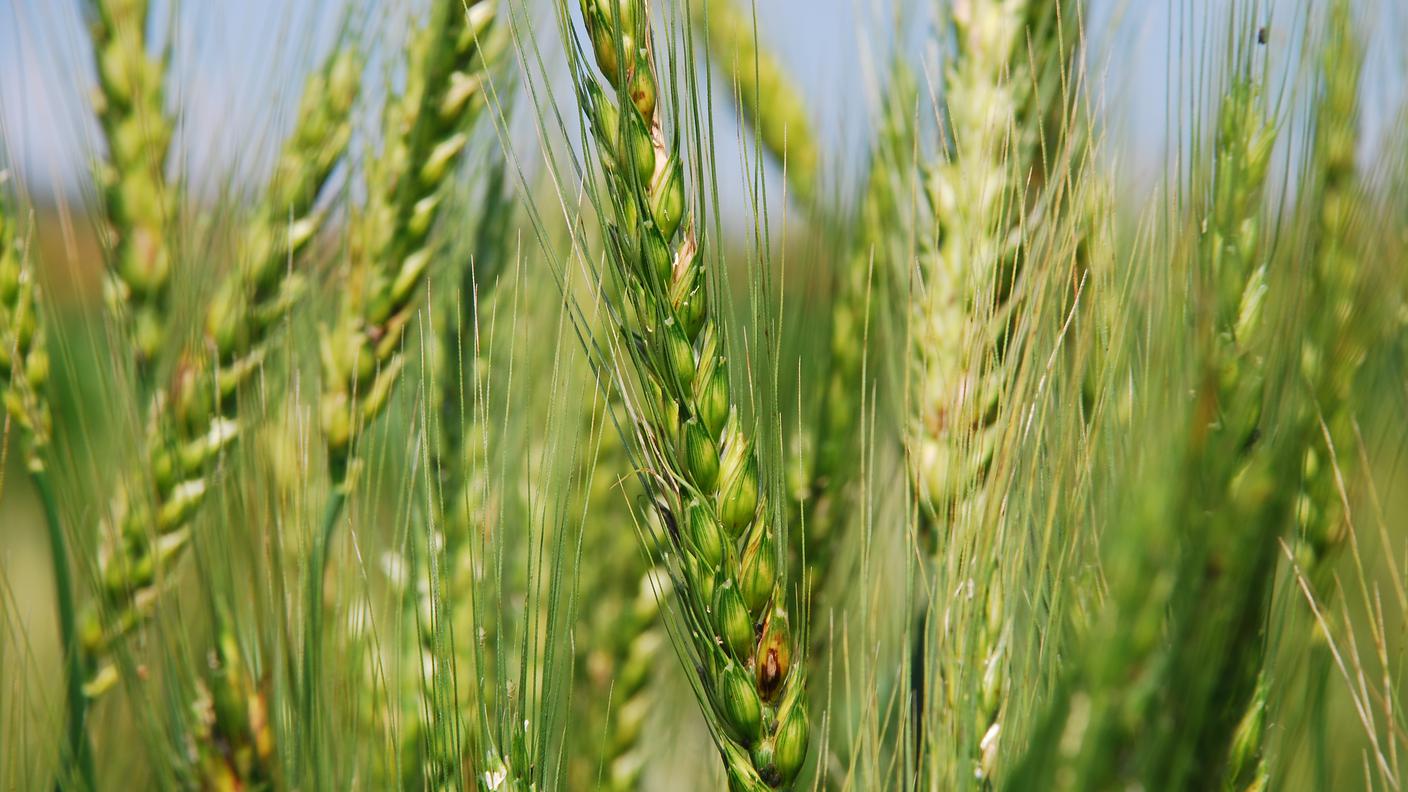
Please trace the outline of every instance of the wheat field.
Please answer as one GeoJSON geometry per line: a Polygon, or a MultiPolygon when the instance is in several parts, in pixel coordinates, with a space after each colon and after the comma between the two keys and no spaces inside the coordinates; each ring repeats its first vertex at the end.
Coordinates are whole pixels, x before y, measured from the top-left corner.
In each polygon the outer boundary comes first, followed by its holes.
{"type": "Polygon", "coordinates": [[[0,783],[3,790],[857,790],[1400,790],[1408,741],[1408,13],[1397,0],[257,0],[5,0],[0,10],[0,783]]]}

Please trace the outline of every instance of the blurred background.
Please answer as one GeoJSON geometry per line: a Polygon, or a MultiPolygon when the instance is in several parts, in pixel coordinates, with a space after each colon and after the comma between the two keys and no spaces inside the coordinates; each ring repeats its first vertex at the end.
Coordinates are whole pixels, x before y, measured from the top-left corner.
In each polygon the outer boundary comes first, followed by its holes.
{"type": "MultiPolygon", "coordinates": [[[[213,196],[231,174],[258,174],[262,163],[241,161],[252,153],[270,156],[273,147],[239,145],[270,136],[293,109],[303,73],[324,54],[342,23],[366,30],[374,49],[367,68],[373,76],[388,66],[376,52],[395,51],[406,25],[395,23],[416,7],[407,0],[324,0],[295,3],[267,0],[184,2],[173,16],[170,0],[155,0],[156,17],[169,16],[173,82],[168,101],[182,109],[179,156],[208,181],[198,185],[213,196]]],[[[806,98],[824,143],[826,158],[840,165],[844,178],[854,179],[880,98],[875,96],[876,70],[897,47],[932,65],[936,52],[926,52],[939,0],[760,0],[755,5],[760,40],[783,59],[806,98]]],[[[1113,152],[1125,172],[1150,181],[1162,175],[1176,100],[1197,78],[1199,53],[1225,24],[1231,0],[1090,0],[1087,24],[1089,77],[1113,152]]],[[[42,201],[58,194],[81,199],[97,128],[86,100],[93,70],[83,30],[83,0],[8,0],[0,9],[0,123],[16,167],[42,201]]],[[[1369,34],[1364,75],[1364,157],[1374,156],[1402,101],[1408,51],[1401,45],[1408,5],[1396,0],[1358,0],[1361,29],[1369,34]]],[[[1280,65],[1297,64],[1310,0],[1268,0],[1268,46],[1284,53],[1280,65]]],[[[721,171],[741,159],[737,137],[721,132],[716,143],[721,171]]],[[[743,171],[721,182],[725,207],[739,207],[743,171]]],[[[551,29],[546,2],[522,0],[540,30],[551,29]]],[[[722,130],[734,113],[728,102],[715,102],[722,130]]]]}

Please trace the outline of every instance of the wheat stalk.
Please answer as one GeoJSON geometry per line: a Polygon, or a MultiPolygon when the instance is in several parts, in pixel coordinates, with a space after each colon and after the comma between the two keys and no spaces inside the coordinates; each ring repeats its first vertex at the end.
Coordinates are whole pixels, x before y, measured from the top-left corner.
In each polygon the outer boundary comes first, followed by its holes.
{"type": "Polygon", "coordinates": [[[613,317],[626,338],[646,402],[631,406],[651,488],[658,493],[673,548],[681,554],[675,587],[684,605],[700,696],[714,731],[731,789],[746,790],[787,787],[799,772],[806,753],[808,722],[800,663],[793,664],[794,648],[781,598],[778,549],[768,522],[762,515],[757,456],[732,400],[719,330],[707,302],[706,273],[685,199],[684,166],[677,147],[669,142],[657,102],[659,85],[649,29],[648,5],[642,0],[603,2],[585,0],[582,9],[597,64],[619,106],[591,73],[579,73],[579,90],[600,159],[606,165],[608,193],[616,221],[608,227],[608,259],[626,295],[624,311],[613,317]]]}
{"type": "MultiPolygon", "coordinates": [[[[46,391],[49,369],[45,320],[42,312],[40,288],[32,266],[25,235],[21,235],[5,193],[9,172],[0,170],[0,402],[4,418],[3,445],[12,436],[11,427],[17,428],[24,448],[26,470],[38,489],[44,510],[54,576],[60,646],[63,653],[67,726],[66,762],[77,767],[77,777],[72,780],[93,787],[95,780],[91,749],[86,730],[86,698],[81,688],[87,667],[78,642],[78,621],[68,544],[53,491],[47,457],[52,435],[52,411],[46,391]]],[[[4,491],[4,474],[0,471],[0,496],[4,491]]],[[[0,450],[0,465],[7,456],[0,450]]]]}

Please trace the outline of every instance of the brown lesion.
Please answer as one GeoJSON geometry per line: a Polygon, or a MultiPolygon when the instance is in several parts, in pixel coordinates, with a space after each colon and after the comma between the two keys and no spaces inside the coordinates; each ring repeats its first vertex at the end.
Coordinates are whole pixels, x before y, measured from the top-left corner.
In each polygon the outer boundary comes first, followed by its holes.
{"type": "Polygon", "coordinates": [[[763,701],[773,701],[781,691],[787,678],[791,660],[791,647],[784,617],[774,613],[769,615],[763,625],[762,636],[755,659],[757,688],[763,701]]]}

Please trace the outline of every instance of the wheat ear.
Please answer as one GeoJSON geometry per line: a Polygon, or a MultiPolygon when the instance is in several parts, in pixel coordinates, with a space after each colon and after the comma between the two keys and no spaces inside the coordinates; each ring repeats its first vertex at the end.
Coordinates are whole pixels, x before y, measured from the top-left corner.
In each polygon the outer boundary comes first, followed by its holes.
{"type": "MultiPolygon", "coordinates": [[[[486,105],[487,70],[492,53],[491,33],[497,14],[497,0],[435,0],[425,25],[416,31],[408,50],[405,89],[388,103],[384,119],[386,135],[382,154],[367,168],[368,200],[363,214],[356,218],[347,294],[340,304],[336,323],[320,333],[322,381],[320,417],[333,487],[319,532],[314,537],[308,566],[305,629],[308,648],[304,654],[301,709],[305,717],[315,718],[319,700],[318,669],[321,662],[323,587],[330,544],[357,470],[355,442],[365,428],[383,412],[399,380],[405,361],[403,341],[436,251],[431,236],[453,171],[469,140],[472,124],[486,105]]],[[[315,774],[323,769],[314,758],[315,774]]]]}
{"type": "Polygon", "coordinates": [[[429,22],[416,36],[409,52],[407,84],[404,93],[388,107],[386,149],[370,169],[368,202],[354,262],[350,297],[342,303],[339,322],[322,337],[323,392],[321,418],[335,486],[340,490],[350,483],[354,439],[385,407],[404,364],[402,340],[435,250],[429,238],[444,197],[443,188],[469,139],[470,125],[485,105],[486,55],[483,47],[496,14],[495,0],[436,0],[429,22]]]}
{"type": "Polygon", "coordinates": [[[150,0],[93,0],[91,32],[97,66],[98,88],[94,95],[95,109],[108,146],[107,157],[99,166],[98,179],[103,194],[106,224],[111,246],[107,295],[110,306],[129,332],[134,348],[139,394],[145,396],[153,385],[155,360],[165,346],[173,255],[170,230],[180,203],[177,192],[166,180],[165,172],[174,126],[163,105],[166,59],[150,56],[146,34],[150,0]]]}
{"type": "Polygon", "coordinates": [[[782,605],[779,548],[761,506],[757,456],[732,400],[719,329],[708,306],[705,269],[686,204],[684,166],[677,147],[669,143],[657,104],[658,81],[653,60],[647,4],[641,0],[585,0],[581,5],[599,70],[623,104],[619,107],[590,73],[580,73],[580,97],[588,113],[597,153],[606,167],[608,191],[617,221],[608,227],[608,258],[625,292],[629,314],[616,314],[649,405],[635,411],[650,480],[658,491],[674,549],[681,553],[676,588],[693,628],[690,632],[700,692],[733,790],[759,790],[789,786],[806,755],[808,722],[800,662],[793,664],[794,646],[782,605]]]}
{"type": "MultiPolygon", "coordinates": [[[[1301,494],[1295,511],[1300,531],[1295,543],[1296,561],[1322,598],[1334,584],[1328,570],[1348,531],[1336,480],[1350,454],[1332,458],[1329,451],[1353,446],[1353,383],[1371,340],[1358,316],[1361,263],[1355,255],[1349,233],[1357,188],[1355,155],[1358,138],[1358,88],[1363,59],[1362,45],[1355,34],[1350,3],[1338,0],[1329,7],[1326,39],[1321,52],[1321,84],[1313,119],[1310,188],[1312,211],[1308,292],[1326,308],[1315,311],[1302,346],[1300,365],[1312,402],[1303,419],[1307,443],[1301,467],[1301,494]]],[[[1257,692],[1234,737],[1223,782],[1226,790],[1251,792],[1268,787],[1271,778],[1264,751],[1268,682],[1264,668],[1257,682],[1257,692]]]]}
{"type": "Polygon", "coordinates": [[[1088,655],[1057,696],[1042,734],[1009,780],[1011,789],[1033,784],[1068,790],[1118,787],[1149,780],[1174,787],[1213,788],[1236,744],[1256,741],[1260,719],[1245,717],[1255,699],[1260,642],[1255,627],[1264,606],[1275,556],[1275,536],[1291,505],[1269,485],[1296,455],[1281,452],[1295,444],[1257,438],[1267,374],[1260,345],[1265,342],[1262,197],[1276,135],[1251,65],[1242,64],[1223,98],[1214,145],[1214,171],[1194,255],[1199,285],[1194,408],[1179,425],[1186,434],[1187,454],[1157,468],[1160,479],[1132,481],[1113,527],[1125,553],[1115,555],[1108,604],[1087,637],[1088,655]]]}
{"type": "MultiPolygon", "coordinates": [[[[100,558],[101,598],[89,608],[84,625],[84,646],[90,657],[101,658],[115,641],[149,617],[168,571],[189,544],[191,521],[210,493],[212,469],[219,456],[255,422],[253,405],[243,403],[244,387],[262,367],[275,332],[287,317],[302,288],[303,277],[290,267],[321,227],[323,217],[314,206],[346,148],[350,134],[350,116],[360,80],[361,59],[352,50],[340,50],[308,82],[298,119],[253,220],[241,230],[236,268],[222,280],[208,308],[203,348],[183,355],[170,387],[156,393],[147,436],[148,462],[155,486],[149,496],[130,494],[118,503],[115,524],[104,534],[112,541],[100,558]]],[[[89,692],[96,695],[115,679],[110,669],[102,669],[89,692]]]]}
{"type": "MultiPolygon", "coordinates": [[[[1348,449],[1353,446],[1352,398],[1354,380],[1370,345],[1355,301],[1360,297],[1362,264],[1354,253],[1350,232],[1357,193],[1358,91],[1363,59],[1362,45],[1355,34],[1351,4],[1343,0],[1335,0],[1329,11],[1326,45],[1322,51],[1322,85],[1315,111],[1312,160],[1317,170],[1314,177],[1313,251],[1307,292],[1321,303],[1302,353],[1302,364],[1317,410],[1336,449],[1348,449]]],[[[1297,546],[1300,563],[1321,593],[1330,586],[1325,569],[1345,539],[1346,526],[1336,482],[1336,467],[1344,463],[1346,455],[1333,460],[1322,441],[1308,448],[1303,468],[1304,494],[1297,511],[1302,534],[1297,546]]]]}
{"type": "Polygon", "coordinates": [[[1045,179],[1041,150],[1048,117],[1065,108],[1060,77],[1069,68],[1070,48],[1063,38],[1060,2],[1003,1],[953,4],[949,18],[956,46],[943,76],[948,143],[944,156],[927,170],[924,193],[934,220],[934,233],[923,235],[910,313],[910,470],[919,499],[921,535],[934,559],[945,614],[937,622],[946,626],[934,665],[949,710],[959,701],[976,709],[979,732],[969,738],[966,713],[950,712],[944,717],[958,734],[946,740],[958,746],[954,760],[980,781],[993,777],[999,754],[1002,709],[1008,685],[1008,652],[1012,639],[1001,588],[1003,550],[993,537],[1004,535],[990,509],[1001,498],[989,474],[999,442],[1016,409],[1010,394],[1020,356],[1010,350],[1014,329],[1022,326],[1022,278],[1039,216],[1035,209],[1045,179]],[[997,548],[995,563],[981,559],[983,546],[997,548]]]}
{"type": "Polygon", "coordinates": [[[914,116],[918,88],[907,66],[897,60],[885,91],[887,101],[875,144],[870,155],[866,187],[857,216],[858,229],[849,256],[840,263],[829,331],[829,363],[812,445],[814,454],[800,499],[811,501],[805,534],[809,591],[818,588],[828,579],[837,543],[844,540],[837,532],[849,516],[842,490],[854,471],[865,394],[869,386],[867,339],[882,325],[881,316],[894,283],[891,276],[907,252],[896,218],[903,217],[910,190],[915,140],[914,116]]]}
{"type": "MultiPolygon", "coordinates": [[[[490,175],[477,224],[473,253],[464,268],[454,306],[439,313],[438,351],[434,361],[436,377],[432,384],[440,431],[429,467],[435,484],[433,509],[439,513],[429,557],[417,566],[416,588],[405,600],[418,608],[418,661],[427,671],[413,695],[406,742],[420,762],[406,764],[422,774],[416,781],[439,787],[450,783],[467,758],[486,754],[478,748],[486,742],[473,708],[490,700],[488,692],[498,685],[491,647],[496,646],[497,621],[480,619],[490,613],[487,574],[480,537],[494,532],[489,526],[486,405],[490,360],[481,325],[496,300],[512,295],[497,288],[497,276],[507,257],[505,230],[511,221],[512,203],[503,190],[504,165],[499,162],[490,175]],[[434,735],[453,735],[453,740],[433,740],[434,735]],[[466,668],[475,671],[468,679],[461,675],[466,668]]],[[[506,774],[511,765],[499,763],[506,774]]]]}
{"type": "MultiPolygon", "coordinates": [[[[45,456],[52,434],[52,415],[45,391],[49,368],[44,325],[40,312],[40,292],[16,218],[4,196],[0,192],[0,399],[8,425],[17,428],[23,443],[26,469],[35,475],[43,474],[47,466],[45,456]]],[[[7,176],[8,172],[0,171],[0,177],[7,176]]],[[[6,179],[0,178],[0,189],[6,179]]]]}
{"type": "MultiPolygon", "coordinates": [[[[624,509],[622,487],[630,484],[631,458],[609,415],[622,407],[613,390],[605,403],[585,413],[591,424],[583,427],[583,457],[579,468],[594,473],[586,491],[587,541],[600,548],[591,565],[578,572],[583,601],[593,603],[577,655],[578,672],[590,683],[580,718],[583,723],[604,723],[603,737],[579,741],[574,785],[597,781],[602,792],[630,792],[639,788],[648,756],[642,736],[656,696],[650,683],[668,638],[662,618],[662,605],[671,595],[672,583],[664,567],[644,560],[656,558],[656,547],[643,551],[632,532],[621,530],[622,522],[632,518],[624,509]]],[[[659,533],[649,528],[641,532],[649,538],[659,533]]]]}
{"type": "Polygon", "coordinates": [[[759,44],[751,14],[736,0],[711,0],[707,3],[692,3],[694,29],[703,31],[707,39],[709,55],[729,78],[728,97],[748,127],[756,133],[763,147],[784,169],[787,180],[805,205],[814,197],[819,164],[819,151],[805,99],[782,63],[771,50],[759,44]]]}

